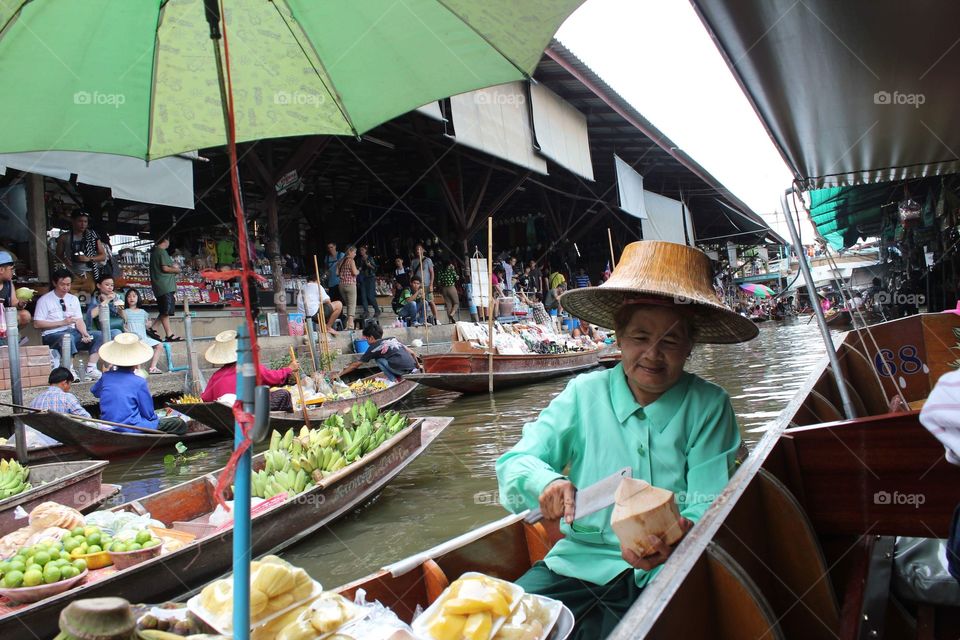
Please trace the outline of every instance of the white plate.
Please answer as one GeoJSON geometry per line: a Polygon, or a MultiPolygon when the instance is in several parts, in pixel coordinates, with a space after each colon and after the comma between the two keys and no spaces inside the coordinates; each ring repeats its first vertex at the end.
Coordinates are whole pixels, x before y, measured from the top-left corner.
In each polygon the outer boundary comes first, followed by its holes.
{"type": "MultiPolygon", "coordinates": [[[[199,593],[188,600],[187,605],[190,612],[221,635],[232,636],[232,613],[226,626],[222,622],[221,617],[205,609],[200,602],[200,595],[199,593]]],[[[297,601],[285,608],[258,619],[251,619],[251,629],[263,625],[295,608],[312,601],[321,595],[323,589],[319,582],[312,580],[314,587],[309,597],[297,601]]],[[[228,576],[228,580],[233,579],[228,576]]]]}
{"type": "MultiPolygon", "coordinates": [[[[447,587],[441,595],[419,616],[415,619],[411,625],[417,637],[432,640],[432,637],[427,629],[430,621],[439,614],[445,601],[450,598],[450,587],[447,587]]],[[[513,583],[475,572],[466,572],[459,578],[482,577],[492,580],[496,580],[508,586],[512,595],[510,605],[511,613],[519,604],[524,594],[523,588],[513,583]]],[[[493,616],[489,638],[493,638],[508,617],[509,616],[493,616]]]]}

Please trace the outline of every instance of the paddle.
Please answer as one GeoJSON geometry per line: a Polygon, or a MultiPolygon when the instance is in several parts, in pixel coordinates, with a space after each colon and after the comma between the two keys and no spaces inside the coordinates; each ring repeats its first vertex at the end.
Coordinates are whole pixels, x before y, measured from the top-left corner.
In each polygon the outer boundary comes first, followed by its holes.
{"type": "Polygon", "coordinates": [[[308,429],[311,428],[306,404],[300,377],[299,374],[299,367],[293,347],[289,347],[291,359],[291,363],[297,365],[297,368],[294,372],[297,387],[300,398],[301,407],[305,423],[308,429]]]}
{"type": "Polygon", "coordinates": [[[132,425],[123,424],[90,417],[80,416],[73,414],[67,414],[51,410],[44,410],[0,401],[0,405],[33,412],[36,413],[44,413],[62,416],[70,418],[74,420],[89,421],[106,425],[124,428],[155,435],[166,433],[158,430],[132,425]]]}

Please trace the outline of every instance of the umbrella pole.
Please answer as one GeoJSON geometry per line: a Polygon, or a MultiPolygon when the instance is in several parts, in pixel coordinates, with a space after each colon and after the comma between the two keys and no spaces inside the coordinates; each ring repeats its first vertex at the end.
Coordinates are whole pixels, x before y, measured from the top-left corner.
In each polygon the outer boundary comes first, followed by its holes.
{"type": "Polygon", "coordinates": [[[493,222],[492,216],[488,218],[488,272],[489,294],[488,323],[488,393],[492,394],[494,390],[493,364],[494,348],[494,316],[495,304],[493,294],[493,256],[492,252],[493,244],[493,222]]]}
{"type": "MultiPolygon", "coordinates": [[[[329,355],[329,346],[326,322],[322,296],[318,296],[321,298],[319,302],[318,316],[320,320],[321,341],[324,363],[323,369],[332,369],[332,364],[329,355]]],[[[313,258],[318,287],[318,295],[320,286],[320,274],[316,253],[313,258]]]]}
{"type": "MultiPolygon", "coordinates": [[[[302,385],[299,370],[294,371],[296,385],[298,390],[302,412],[305,424],[309,430],[311,427],[309,417],[302,385]]],[[[297,365],[297,370],[299,368],[295,352],[293,346],[289,347],[291,360],[291,364],[297,365]]]]}
{"type": "Polygon", "coordinates": [[[612,233],[610,228],[608,227],[607,232],[608,230],[608,244],[609,242],[611,272],[615,267],[616,263],[615,261],[614,250],[612,240],[612,233]]]}

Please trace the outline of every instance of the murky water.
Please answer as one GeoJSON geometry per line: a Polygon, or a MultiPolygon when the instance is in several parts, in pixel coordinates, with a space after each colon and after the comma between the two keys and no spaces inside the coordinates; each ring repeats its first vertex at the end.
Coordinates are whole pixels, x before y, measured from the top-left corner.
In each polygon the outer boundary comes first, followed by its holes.
{"type": "MultiPolygon", "coordinates": [[[[532,386],[498,392],[493,396],[468,396],[428,389],[418,389],[402,409],[416,415],[455,416],[455,420],[422,456],[391,482],[375,500],[286,551],[283,556],[303,567],[326,586],[338,585],[504,515],[502,508],[496,504],[495,460],[518,440],[523,424],[534,418],[567,383],[567,377],[532,386]]],[[[763,323],[758,339],[744,345],[698,345],[687,369],[723,386],[730,394],[746,443],[756,443],[825,352],[814,324],[803,319],[790,324],[763,323]]],[[[163,466],[163,452],[152,452],[145,457],[113,462],[104,474],[105,481],[123,484],[123,499],[130,500],[217,469],[229,458],[230,444],[223,442],[204,448],[206,455],[174,470],[163,466]]]]}

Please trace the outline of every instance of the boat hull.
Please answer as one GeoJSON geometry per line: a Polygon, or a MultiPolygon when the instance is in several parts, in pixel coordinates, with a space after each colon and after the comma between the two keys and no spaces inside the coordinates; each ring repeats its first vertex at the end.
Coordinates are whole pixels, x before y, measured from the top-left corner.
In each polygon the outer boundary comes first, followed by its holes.
{"type": "Polygon", "coordinates": [[[44,434],[66,445],[75,447],[91,458],[112,458],[153,449],[157,447],[172,446],[178,442],[188,443],[223,436],[216,431],[206,427],[194,430],[183,435],[177,435],[159,432],[155,434],[141,433],[121,433],[91,426],[81,421],[49,413],[42,412],[22,415],[23,422],[44,434]]]}
{"type": "MultiPolygon", "coordinates": [[[[359,397],[326,402],[319,408],[308,410],[308,416],[311,421],[319,422],[333,414],[349,409],[354,404],[371,400],[381,411],[403,400],[415,390],[418,384],[411,380],[405,379],[386,389],[359,397]]],[[[223,434],[233,437],[234,420],[231,408],[218,402],[183,404],[170,404],[171,408],[223,434]]],[[[304,424],[302,412],[270,412],[270,428],[281,430],[293,427],[298,428],[304,424]]]]}
{"type": "MultiPolygon", "coordinates": [[[[598,351],[551,355],[493,355],[493,380],[495,389],[502,389],[524,385],[593,368],[598,365],[598,351]]],[[[434,388],[465,393],[485,393],[489,387],[489,355],[481,353],[457,353],[423,356],[424,372],[407,376],[407,380],[412,380],[434,388]]]]}
{"type": "Polygon", "coordinates": [[[102,472],[108,461],[79,461],[77,462],[62,462],[30,466],[29,480],[34,486],[30,490],[0,501],[0,537],[27,524],[25,520],[15,518],[14,512],[18,506],[29,512],[42,502],[51,501],[76,509],[82,513],[93,511],[109,498],[119,492],[120,486],[102,483],[102,472]]]}
{"type": "MultiPolygon", "coordinates": [[[[427,418],[418,420],[361,460],[324,479],[324,483],[278,506],[252,516],[252,557],[275,553],[293,544],[360,506],[377,494],[411,462],[419,456],[453,419],[449,418],[427,418]]],[[[0,607],[0,637],[19,637],[26,626],[38,637],[52,637],[56,634],[59,611],[74,599],[113,596],[125,598],[133,602],[157,602],[177,598],[228,572],[232,564],[232,528],[226,528],[172,553],[155,558],[38,603],[16,607],[0,607]]],[[[169,526],[194,514],[211,510],[215,505],[212,494],[218,472],[134,501],[129,508],[141,508],[169,526]]],[[[254,470],[263,466],[262,454],[254,458],[254,470]]]]}

